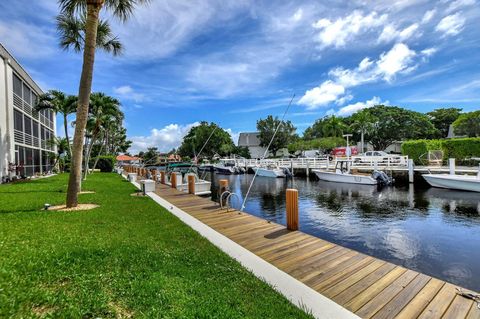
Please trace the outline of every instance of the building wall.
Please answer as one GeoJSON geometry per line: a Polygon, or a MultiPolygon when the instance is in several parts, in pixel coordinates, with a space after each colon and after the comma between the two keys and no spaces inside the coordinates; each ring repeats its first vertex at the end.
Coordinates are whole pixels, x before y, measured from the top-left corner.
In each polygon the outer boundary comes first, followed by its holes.
{"type": "Polygon", "coordinates": [[[55,115],[50,111],[35,112],[34,108],[37,96],[43,93],[13,57],[0,44],[0,172],[0,183],[6,177],[11,177],[17,175],[30,176],[52,170],[52,161],[48,155],[56,151],[54,146],[48,145],[47,140],[54,137],[56,126],[55,115]],[[17,165],[17,171],[9,171],[9,162],[17,165]]]}

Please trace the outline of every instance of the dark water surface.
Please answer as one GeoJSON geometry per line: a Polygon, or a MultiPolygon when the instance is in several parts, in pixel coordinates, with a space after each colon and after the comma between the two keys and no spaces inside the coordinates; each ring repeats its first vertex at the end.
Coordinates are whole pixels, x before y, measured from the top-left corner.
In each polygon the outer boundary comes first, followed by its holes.
{"type": "MultiPolygon", "coordinates": [[[[304,178],[296,178],[291,180],[257,177],[249,195],[245,211],[257,216],[285,225],[285,189],[291,187],[299,189],[300,230],[304,232],[332,242],[450,282],[480,292],[480,194],[476,193],[430,188],[421,188],[411,185],[400,187],[390,187],[379,190],[374,186],[354,185],[311,180],[304,178]]],[[[231,188],[243,201],[253,175],[215,175],[215,179],[229,179],[231,188]]],[[[233,207],[240,208],[238,201],[233,198],[233,207]]]]}

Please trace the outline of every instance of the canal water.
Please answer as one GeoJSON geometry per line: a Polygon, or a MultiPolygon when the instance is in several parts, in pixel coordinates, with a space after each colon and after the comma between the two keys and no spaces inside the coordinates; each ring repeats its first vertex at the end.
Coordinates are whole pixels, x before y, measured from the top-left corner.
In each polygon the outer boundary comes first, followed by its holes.
{"type": "MultiPolygon", "coordinates": [[[[310,180],[306,178],[295,178],[291,180],[257,177],[247,200],[245,211],[265,219],[285,225],[285,189],[292,187],[299,190],[300,230],[304,232],[332,242],[450,282],[480,292],[480,194],[476,193],[415,186],[411,185],[379,189],[375,186],[356,185],[310,180]]],[[[238,210],[253,177],[252,173],[245,175],[214,175],[215,180],[228,179],[233,192],[238,194],[239,199],[232,199],[233,205],[238,210]]],[[[213,197],[217,196],[217,181],[214,185],[213,197]]]]}

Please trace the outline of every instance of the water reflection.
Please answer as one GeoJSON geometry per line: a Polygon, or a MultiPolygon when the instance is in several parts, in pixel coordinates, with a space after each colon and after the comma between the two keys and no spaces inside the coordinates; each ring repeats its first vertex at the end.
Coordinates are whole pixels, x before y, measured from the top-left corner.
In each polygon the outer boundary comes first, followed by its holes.
{"type": "MultiPolygon", "coordinates": [[[[285,188],[293,187],[299,190],[300,229],[305,232],[359,251],[411,268],[474,290],[480,291],[480,194],[431,188],[427,189],[411,185],[378,189],[372,186],[344,184],[310,180],[302,178],[291,180],[257,177],[249,196],[245,210],[260,217],[280,223],[285,224],[285,188]]],[[[239,208],[248,188],[253,175],[232,175],[214,177],[229,179],[231,188],[239,197],[239,201],[232,203],[234,207],[239,208]]]]}

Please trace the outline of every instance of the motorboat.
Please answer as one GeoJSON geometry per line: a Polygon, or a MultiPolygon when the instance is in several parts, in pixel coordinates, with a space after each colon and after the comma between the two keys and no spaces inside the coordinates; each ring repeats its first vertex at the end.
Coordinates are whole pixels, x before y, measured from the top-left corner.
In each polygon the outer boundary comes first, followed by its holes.
{"type": "Polygon", "coordinates": [[[467,191],[480,192],[480,169],[477,175],[466,175],[444,174],[422,174],[423,178],[432,186],[442,188],[453,189],[467,191]]]}
{"type": "Polygon", "coordinates": [[[351,169],[351,161],[337,161],[334,171],[322,170],[312,170],[320,180],[334,182],[355,184],[372,185],[390,185],[394,181],[383,172],[379,171],[375,171],[370,174],[363,174],[358,172],[351,169]]]}
{"type": "Polygon", "coordinates": [[[197,166],[187,163],[177,163],[166,166],[166,184],[171,186],[171,178],[174,173],[176,176],[176,189],[183,192],[188,192],[188,176],[191,175],[195,176],[195,195],[206,196],[211,194],[211,182],[206,180],[200,179],[199,176],[197,166]]]}
{"type": "Polygon", "coordinates": [[[272,166],[267,166],[263,167],[254,167],[252,168],[255,173],[259,176],[275,178],[281,178],[286,177],[285,170],[282,168],[280,168],[272,166]]]}
{"type": "Polygon", "coordinates": [[[216,164],[215,163],[214,168],[217,174],[229,175],[234,174],[236,173],[234,167],[230,166],[228,166],[221,164],[216,164]]]}

